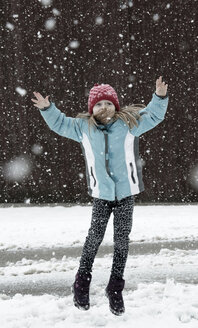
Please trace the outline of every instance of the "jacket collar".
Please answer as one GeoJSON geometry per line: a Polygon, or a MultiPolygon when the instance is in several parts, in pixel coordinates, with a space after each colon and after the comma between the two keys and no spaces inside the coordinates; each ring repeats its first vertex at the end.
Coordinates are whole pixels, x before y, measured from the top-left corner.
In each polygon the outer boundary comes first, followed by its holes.
{"type": "Polygon", "coordinates": [[[107,124],[102,124],[97,121],[97,125],[98,123],[97,127],[98,129],[103,130],[109,130],[111,126],[115,123],[116,123],[116,121],[110,120],[111,121],[107,124]]]}

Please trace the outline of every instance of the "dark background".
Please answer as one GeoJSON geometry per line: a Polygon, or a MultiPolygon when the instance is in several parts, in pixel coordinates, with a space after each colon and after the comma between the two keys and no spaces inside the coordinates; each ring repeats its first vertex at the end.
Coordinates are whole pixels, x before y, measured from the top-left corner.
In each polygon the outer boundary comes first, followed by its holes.
{"type": "Polygon", "coordinates": [[[39,91],[43,96],[50,95],[57,107],[68,115],[74,117],[79,113],[87,110],[88,90],[96,83],[109,83],[115,88],[118,94],[121,106],[133,103],[149,103],[155,88],[155,80],[161,75],[168,84],[170,101],[166,118],[159,126],[140,137],[140,151],[144,166],[143,170],[145,187],[145,191],[136,197],[136,202],[190,202],[197,201],[197,174],[198,170],[197,155],[198,58],[197,11],[197,1],[154,0],[142,1],[138,0],[128,1],[100,1],[90,0],[86,1],[62,0],[44,1],[4,0],[0,6],[1,28],[0,107],[1,111],[0,166],[0,202],[22,202],[40,203],[63,202],[86,202],[92,200],[87,194],[84,161],[79,144],[71,140],[58,136],[47,127],[38,110],[32,104],[33,91],[39,91]],[[19,162],[19,176],[10,177],[8,173],[11,164],[19,162]],[[52,29],[45,25],[48,19],[52,19],[52,29]],[[73,48],[71,41],[79,41],[77,48],[73,48]],[[19,86],[25,92],[17,91],[19,86]],[[38,147],[42,148],[40,152],[35,151],[38,147]],[[30,172],[24,171],[27,166],[30,172]]]}

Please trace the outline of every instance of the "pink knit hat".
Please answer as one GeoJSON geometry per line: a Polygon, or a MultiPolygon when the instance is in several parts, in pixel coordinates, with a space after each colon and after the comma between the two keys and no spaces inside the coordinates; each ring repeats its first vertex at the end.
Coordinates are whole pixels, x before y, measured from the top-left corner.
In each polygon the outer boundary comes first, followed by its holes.
{"type": "Polygon", "coordinates": [[[89,93],[88,106],[88,110],[91,115],[93,112],[93,108],[97,102],[101,101],[102,100],[108,100],[112,102],[115,106],[117,111],[121,110],[120,109],[120,106],[117,94],[113,87],[107,84],[103,84],[99,85],[100,84],[94,84],[94,87],[92,87],[89,93]]]}

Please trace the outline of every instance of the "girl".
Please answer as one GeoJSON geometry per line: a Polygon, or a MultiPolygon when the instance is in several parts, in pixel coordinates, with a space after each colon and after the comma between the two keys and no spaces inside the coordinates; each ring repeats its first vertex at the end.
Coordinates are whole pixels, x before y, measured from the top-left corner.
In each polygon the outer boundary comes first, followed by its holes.
{"type": "Polygon", "coordinates": [[[64,137],[70,138],[80,143],[85,157],[87,181],[89,194],[93,197],[92,219],[90,228],[83,248],[79,266],[72,289],[74,296],[74,305],[80,309],[88,310],[90,306],[89,299],[89,290],[91,279],[92,266],[99,247],[103,239],[108,221],[112,211],[114,215],[114,253],[110,278],[105,291],[109,301],[110,310],[116,315],[120,315],[125,311],[122,293],[125,282],[123,278],[129,247],[129,236],[132,226],[133,202],[133,196],[144,190],[141,172],[141,162],[138,151],[138,137],[145,132],[153,128],[163,120],[168,103],[167,89],[168,85],[162,82],[162,75],[156,81],[156,90],[148,106],[129,106],[121,110],[116,92],[109,84],[96,85],[90,90],[88,102],[88,112],[80,114],[75,118],[68,117],[57,108],[54,103],[49,102],[49,96],[43,98],[40,93],[34,92],[36,99],[31,99],[40,110],[41,114],[51,130],[64,137]]]}

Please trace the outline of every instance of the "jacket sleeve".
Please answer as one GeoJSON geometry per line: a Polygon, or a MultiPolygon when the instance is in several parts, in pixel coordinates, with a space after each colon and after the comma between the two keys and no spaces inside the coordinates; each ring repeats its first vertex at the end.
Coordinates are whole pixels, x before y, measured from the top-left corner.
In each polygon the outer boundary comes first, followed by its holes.
{"type": "Polygon", "coordinates": [[[64,137],[72,139],[78,142],[81,142],[82,138],[82,134],[80,126],[82,125],[82,119],[78,118],[74,118],[68,117],[58,109],[56,107],[54,103],[50,103],[52,104],[45,110],[40,110],[40,112],[48,126],[51,130],[60,135],[64,137]]]}
{"type": "Polygon", "coordinates": [[[138,126],[134,126],[130,131],[133,135],[138,136],[139,136],[155,127],[156,126],[161,122],[163,121],[168,105],[168,96],[164,98],[161,98],[154,93],[152,99],[147,106],[139,112],[141,116],[141,117],[138,121],[138,126]]]}

